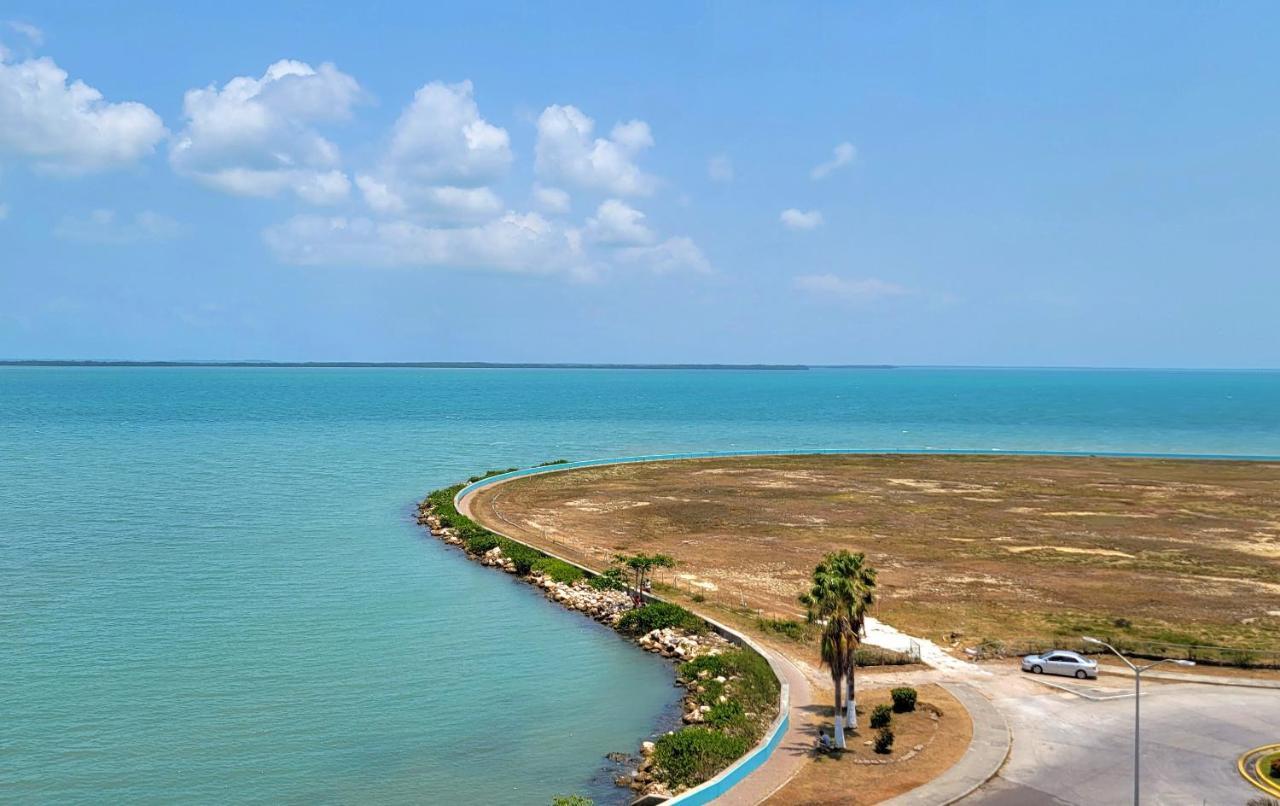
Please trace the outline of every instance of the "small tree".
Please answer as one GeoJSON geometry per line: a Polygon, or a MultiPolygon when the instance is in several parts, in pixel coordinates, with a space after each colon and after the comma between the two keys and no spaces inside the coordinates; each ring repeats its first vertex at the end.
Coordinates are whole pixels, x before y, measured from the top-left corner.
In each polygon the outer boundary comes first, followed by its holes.
{"type": "Polygon", "coordinates": [[[630,569],[633,575],[635,590],[637,594],[635,603],[638,607],[642,601],[642,595],[646,588],[651,573],[656,567],[671,568],[677,564],[671,556],[660,554],[648,555],[641,553],[633,555],[619,554],[615,556],[615,562],[630,569]]]}

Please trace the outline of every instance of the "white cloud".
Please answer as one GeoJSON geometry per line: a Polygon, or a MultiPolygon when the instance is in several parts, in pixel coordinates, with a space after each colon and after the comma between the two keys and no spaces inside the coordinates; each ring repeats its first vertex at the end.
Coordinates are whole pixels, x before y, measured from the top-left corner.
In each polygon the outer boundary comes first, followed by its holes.
{"type": "Polygon", "coordinates": [[[66,216],[54,227],[54,235],[59,238],[97,244],[118,245],[145,242],[169,240],[181,236],[183,227],[171,218],[155,212],[144,210],[127,219],[120,219],[112,209],[96,209],[83,218],[66,216]]]}
{"type": "Polygon", "coordinates": [[[595,215],[587,220],[584,234],[590,242],[610,245],[624,245],[633,246],[651,243],[655,237],[654,233],[644,224],[645,214],[616,199],[608,199],[599,205],[595,215]]]}
{"type": "Polygon", "coordinates": [[[701,250],[689,237],[673,237],[655,245],[626,247],[616,250],[615,255],[620,262],[645,265],[657,273],[666,273],[683,270],[699,273],[708,273],[712,271],[711,264],[701,250]]]}
{"type": "Polygon", "coordinates": [[[4,23],[5,26],[21,35],[25,38],[34,46],[38,47],[44,43],[44,34],[42,30],[34,25],[20,21],[13,20],[9,20],[4,23]]]}
{"type": "Polygon", "coordinates": [[[272,197],[288,191],[312,204],[331,204],[347,197],[351,183],[340,169],[339,147],[319,134],[313,124],[346,120],[363,94],[356,80],[326,62],[315,69],[303,62],[283,60],[271,65],[260,79],[236,76],[219,89],[216,85],[190,90],[184,96],[185,127],[171,144],[169,158],[174,169],[219,190],[237,195],[272,197]]]}
{"type": "Polygon", "coordinates": [[[780,213],[780,220],[784,226],[792,230],[812,230],[823,224],[824,220],[821,212],[817,210],[803,211],[793,208],[788,208],[780,213]]]}
{"type": "Polygon", "coordinates": [[[390,170],[408,180],[430,184],[465,185],[482,184],[503,175],[513,160],[508,132],[483,120],[473,97],[473,88],[470,80],[451,85],[438,82],[427,83],[417,91],[413,100],[396,122],[387,156],[390,170]]]}
{"type": "Polygon", "coordinates": [[[107,103],[99,91],[79,80],[68,83],[68,74],[47,58],[35,58],[20,62],[10,62],[8,53],[0,49],[0,154],[7,153],[34,160],[37,167],[47,171],[72,174],[118,168],[135,162],[154,151],[156,145],[167,133],[159,116],[144,104],[133,102],[107,103]]]}
{"type": "Polygon", "coordinates": [[[569,212],[571,205],[571,199],[569,194],[563,190],[558,188],[535,185],[533,191],[534,199],[539,208],[550,214],[564,214],[569,212]]]}
{"type": "Polygon", "coordinates": [[[355,182],[360,189],[367,205],[376,212],[387,214],[397,214],[402,213],[408,208],[403,198],[386,184],[369,175],[357,175],[355,182]]]}
{"type": "Polygon", "coordinates": [[[826,177],[836,170],[851,163],[856,155],[856,148],[850,142],[843,142],[834,147],[832,159],[813,168],[810,175],[813,180],[820,180],[826,177]]]}
{"type": "Polygon", "coordinates": [[[373,267],[446,267],[493,269],[515,273],[578,273],[586,270],[586,262],[575,235],[534,213],[525,214],[510,213],[482,225],[454,228],[424,226],[410,221],[378,221],[365,218],[298,216],[265,231],[264,240],[281,261],[300,265],[335,265],[373,267]]]}
{"type": "Polygon", "coordinates": [[[731,159],[726,155],[722,154],[711,157],[708,163],[708,176],[712,181],[724,183],[732,182],[734,178],[734,171],[731,159]]]}
{"type": "Polygon", "coordinates": [[[827,273],[797,276],[794,280],[794,284],[797,289],[828,299],[835,299],[847,302],[867,302],[888,297],[903,296],[911,292],[900,285],[874,278],[850,279],[827,273]]]}
{"type": "Polygon", "coordinates": [[[642,151],[652,146],[654,142],[647,123],[637,120],[619,124],[614,127],[609,138],[593,138],[594,121],[573,106],[552,105],[542,112],[537,123],[538,135],[535,151],[535,169],[540,175],[576,186],[624,196],[651,194],[657,185],[655,179],[641,171],[635,160],[642,151]]]}

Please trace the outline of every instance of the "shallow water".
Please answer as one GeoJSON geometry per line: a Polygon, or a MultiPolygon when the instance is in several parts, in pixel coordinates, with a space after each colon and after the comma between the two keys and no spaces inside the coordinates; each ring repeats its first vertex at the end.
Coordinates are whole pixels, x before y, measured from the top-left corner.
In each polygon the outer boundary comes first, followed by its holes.
{"type": "Polygon", "coordinates": [[[1280,455],[1280,373],[965,370],[815,370],[810,372],[170,368],[0,368],[0,801],[209,801],[546,803],[555,792],[618,798],[603,772],[605,751],[633,749],[676,698],[668,666],[590,621],[548,604],[534,590],[466,561],[412,524],[412,505],[424,492],[484,469],[546,461],[675,451],[805,447],[1019,449],[1280,455]]]}

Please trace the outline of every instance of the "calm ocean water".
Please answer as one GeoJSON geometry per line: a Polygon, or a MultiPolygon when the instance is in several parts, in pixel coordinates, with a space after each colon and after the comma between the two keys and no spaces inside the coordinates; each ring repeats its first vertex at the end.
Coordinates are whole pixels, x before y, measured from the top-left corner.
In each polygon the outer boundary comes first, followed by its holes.
{"type": "Polygon", "coordinates": [[[546,803],[554,793],[579,792],[618,799],[602,772],[604,752],[633,749],[676,698],[667,666],[591,622],[548,604],[530,589],[464,560],[413,526],[410,507],[424,492],[487,468],[640,453],[794,447],[1018,449],[1280,455],[1280,373],[957,370],[818,370],[806,372],[520,370],[0,368],[0,802],[546,803]]]}

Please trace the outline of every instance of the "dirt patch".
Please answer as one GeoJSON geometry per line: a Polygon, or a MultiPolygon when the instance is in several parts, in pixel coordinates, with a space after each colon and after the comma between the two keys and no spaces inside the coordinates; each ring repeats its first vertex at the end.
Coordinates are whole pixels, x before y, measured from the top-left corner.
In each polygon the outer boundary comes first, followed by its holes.
{"type": "MultiPolygon", "coordinates": [[[[931,780],[953,765],[967,750],[972,734],[971,722],[964,708],[940,686],[929,684],[917,687],[919,699],[915,712],[893,715],[892,728],[895,738],[892,752],[886,755],[877,754],[869,744],[877,732],[869,727],[869,718],[875,706],[892,703],[887,689],[876,689],[863,693],[860,698],[857,732],[847,734],[848,751],[837,756],[817,756],[790,782],[765,802],[773,804],[873,804],[910,790],[931,780]]],[[[819,708],[805,735],[815,737],[820,725],[830,731],[831,707],[819,708]]]]}
{"type": "Polygon", "coordinates": [[[825,553],[841,547],[866,552],[881,574],[875,616],[905,631],[957,648],[985,641],[1100,632],[1122,638],[1258,647],[1280,646],[1280,622],[1267,614],[1280,610],[1280,463],[1023,456],[823,455],[815,456],[734,457],[597,467],[518,479],[478,492],[469,502],[478,521],[597,567],[617,552],[663,552],[681,564],[655,580],[704,597],[706,605],[782,619],[802,615],[797,599],[813,566],[825,553]]]}

